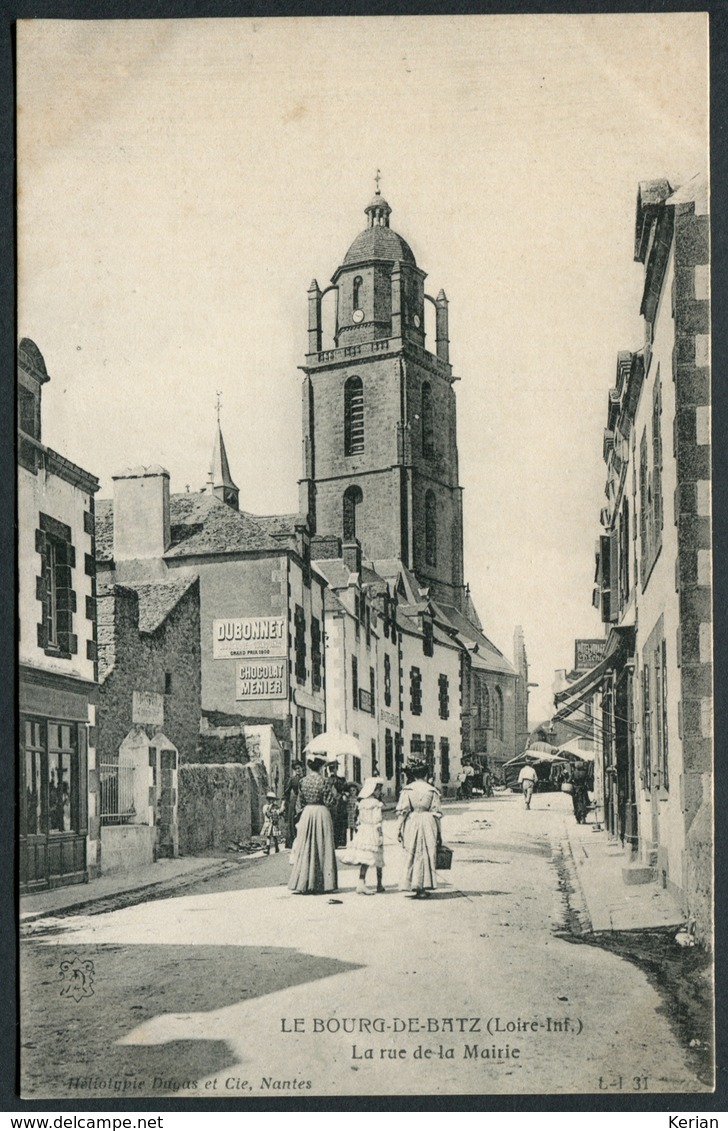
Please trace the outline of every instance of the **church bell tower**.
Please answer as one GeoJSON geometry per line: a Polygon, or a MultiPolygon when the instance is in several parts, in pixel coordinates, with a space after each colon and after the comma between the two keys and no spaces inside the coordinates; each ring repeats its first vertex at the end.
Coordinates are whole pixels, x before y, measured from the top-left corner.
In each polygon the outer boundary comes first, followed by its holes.
{"type": "Polygon", "coordinates": [[[441,602],[463,607],[462,490],[459,486],[454,381],[449,361],[448,302],[442,289],[434,299],[425,292],[426,273],[418,267],[410,246],[390,226],[391,209],[378,188],[366,210],[367,226],[355,239],[324,292],[314,279],[308,290],[308,351],[303,369],[303,470],[300,509],[308,514],[314,533],[360,540],[364,556],[373,561],[402,560],[441,602]],[[335,301],[334,341],[322,342],[322,303],[335,301]],[[428,346],[425,331],[425,302],[434,306],[434,353],[428,346]]]}

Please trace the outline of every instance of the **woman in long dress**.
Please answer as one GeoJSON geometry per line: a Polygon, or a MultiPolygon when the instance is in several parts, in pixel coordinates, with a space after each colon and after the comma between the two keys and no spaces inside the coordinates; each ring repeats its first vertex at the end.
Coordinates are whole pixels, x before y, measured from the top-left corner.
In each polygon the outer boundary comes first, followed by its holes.
{"type": "Polygon", "coordinates": [[[406,767],[411,780],[402,790],[395,810],[400,819],[398,838],[406,853],[405,872],[400,887],[417,898],[427,897],[436,886],[436,859],[437,847],[440,836],[440,795],[436,788],[426,781],[428,767],[426,762],[419,760],[411,760],[406,767]]]}
{"type": "Polygon", "coordinates": [[[298,822],[292,869],[289,886],[292,892],[299,894],[333,892],[337,890],[337,863],[335,854],[333,825],[330,807],[334,799],[330,785],[324,779],[320,771],[326,763],[326,758],[313,755],[307,759],[308,771],[300,781],[298,793],[298,804],[301,814],[298,822]]]}
{"type": "Polygon", "coordinates": [[[384,782],[379,776],[366,779],[359,793],[358,810],[358,826],[352,843],[345,856],[348,862],[359,865],[360,869],[357,890],[358,894],[375,894],[366,884],[367,872],[370,866],[376,869],[377,882],[376,891],[380,893],[385,891],[383,883],[384,850],[383,845],[383,805],[381,799],[384,782]]]}

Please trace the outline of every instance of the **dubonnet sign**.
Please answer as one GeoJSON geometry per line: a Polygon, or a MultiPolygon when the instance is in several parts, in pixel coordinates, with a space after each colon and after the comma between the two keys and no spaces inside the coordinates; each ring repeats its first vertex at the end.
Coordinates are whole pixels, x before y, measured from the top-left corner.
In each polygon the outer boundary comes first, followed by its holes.
{"type": "Polygon", "coordinates": [[[213,655],[214,659],[280,657],[287,655],[286,628],[285,618],[280,616],[270,617],[270,616],[219,619],[213,620],[213,655]]]}

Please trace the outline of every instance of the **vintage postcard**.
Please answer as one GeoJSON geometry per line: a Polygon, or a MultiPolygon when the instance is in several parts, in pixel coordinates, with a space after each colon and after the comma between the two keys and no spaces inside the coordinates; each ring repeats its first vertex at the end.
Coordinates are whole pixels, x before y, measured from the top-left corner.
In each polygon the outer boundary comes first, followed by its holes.
{"type": "Polygon", "coordinates": [[[20,1083],[23,1099],[151,1102],[405,1096],[710,1093],[714,1086],[710,242],[707,14],[659,14],[21,21],[17,24],[18,332],[20,1083]]]}

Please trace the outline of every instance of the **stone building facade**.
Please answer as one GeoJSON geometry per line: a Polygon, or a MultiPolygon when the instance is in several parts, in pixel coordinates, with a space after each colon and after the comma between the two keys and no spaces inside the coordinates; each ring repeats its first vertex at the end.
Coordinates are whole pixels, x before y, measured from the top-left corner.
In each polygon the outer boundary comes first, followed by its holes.
{"type": "Polygon", "coordinates": [[[21,892],[86,881],[94,873],[99,823],[88,784],[96,769],[95,699],[97,684],[97,644],[94,548],[94,498],[99,486],[95,477],[41,442],[42,387],[50,380],[43,357],[34,342],[23,338],[18,349],[18,456],[19,664],[19,880],[21,892]]]}
{"type": "Polygon", "coordinates": [[[676,190],[664,179],[639,185],[636,216],[635,259],[645,267],[641,309],[645,330],[644,347],[618,356],[615,385],[610,392],[604,442],[607,482],[598,552],[595,603],[600,607],[607,638],[604,661],[557,697],[562,715],[590,706],[599,732],[597,776],[607,828],[628,850],[633,877],[655,879],[675,893],[703,941],[710,942],[712,927],[712,689],[710,348],[709,343],[709,222],[706,179],[698,176],[676,190]]]}
{"type": "MultiPolygon", "coordinates": [[[[201,703],[200,621],[199,579],[194,574],[161,581],[127,585],[99,586],[98,600],[99,687],[97,713],[99,763],[110,764],[116,760],[121,743],[136,722],[134,707],[134,696],[154,696],[161,701],[162,730],[178,750],[182,762],[196,762],[199,742],[201,703]]],[[[153,734],[152,725],[146,724],[149,737],[153,734]]]]}
{"type": "Polygon", "coordinates": [[[242,739],[246,725],[272,725],[284,756],[279,776],[286,773],[292,757],[300,756],[308,740],[323,728],[325,716],[323,650],[323,580],[311,570],[309,535],[305,519],[295,516],[255,516],[238,509],[238,492],[231,478],[219,426],[211,480],[204,492],[170,494],[168,473],[161,467],[131,468],[114,478],[114,499],[99,502],[98,571],[105,584],[133,587],[173,582],[196,576],[199,588],[199,613],[200,701],[208,744],[217,726],[228,738],[231,726],[239,726],[242,739]]]}

